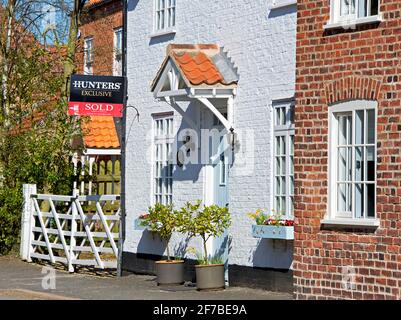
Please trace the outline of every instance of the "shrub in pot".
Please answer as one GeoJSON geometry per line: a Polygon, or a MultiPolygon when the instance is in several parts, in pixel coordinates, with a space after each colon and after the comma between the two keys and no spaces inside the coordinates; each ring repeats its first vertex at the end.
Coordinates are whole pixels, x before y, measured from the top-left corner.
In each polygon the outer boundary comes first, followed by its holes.
{"type": "Polygon", "coordinates": [[[188,202],[181,210],[181,214],[180,218],[183,219],[183,232],[187,232],[192,237],[199,237],[202,239],[203,247],[203,258],[198,256],[198,265],[195,265],[197,290],[225,289],[224,262],[218,257],[212,257],[208,254],[207,245],[207,241],[212,237],[218,237],[222,235],[226,229],[230,226],[231,222],[230,214],[228,208],[215,205],[207,206],[202,206],[200,199],[194,204],[188,202]]]}
{"type": "Polygon", "coordinates": [[[150,231],[158,233],[163,242],[165,240],[166,246],[167,260],[156,261],[155,266],[157,277],[157,281],[158,285],[167,285],[184,284],[184,261],[180,260],[172,259],[170,252],[170,239],[173,232],[179,232],[181,228],[181,223],[182,219],[179,219],[180,211],[174,211],[172,205],[165,205],[158,203],[149,208],[149,213],[141,217],[141,224],[147,227],[150,231]]]}

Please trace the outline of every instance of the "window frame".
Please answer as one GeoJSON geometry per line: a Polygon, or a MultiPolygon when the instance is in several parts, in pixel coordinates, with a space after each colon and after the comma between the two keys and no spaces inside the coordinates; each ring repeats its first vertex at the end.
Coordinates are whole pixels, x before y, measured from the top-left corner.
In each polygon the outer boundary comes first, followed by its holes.
{"type": "Polygon", "coordinates": [[[154,0],[153,3],[153,13],[152,11],[153,18],[153,22],[152,33],[151,37],[156,36],[168,34],[177,32],[176,31],[177,19],[176,20],[177,14],[177,0],[165,0],[165,7],[161,10],[158,9],[158,5],[160,0],[154,0]],[[168,15],[168,11],[172,9],[173,9],[174,11],[174,24],[170,26],[169,27],[166,23],[166,18],[168,15]],[[163,28],[159,28],[158,25],[158,14],[159,12],[163,12],[164,20],[164,24],[163,28]],[[170,6],[168,5],[170,1],[174,1],[174,6],[170,6]]]}
{"type": "Polygon", "coordinates": [[[161,114],[156,114],[152,115],[152,165],[151,202],[153,205],[157,203],[157,197],[161,197],[162,204],[172,204],[173,198],[173,180],[174,163],[172,158],[173,156],[173,148],[175,136],[174,134],[175,130],[174,125],[174,113],[163,113],[161,114]],[[170,128],[169,132],[162,133],[158,132],[157,121],[161,120],[163,124],[166,129],[166,120],[170,121],[170,128]],[[156,179],[162,179],[162,189],[160,193],[156,192],[157,184],[156,179]],[[165,179],[170,179],[171,185],[170,185],[171,192],[165,192],[165,179]],[[157,146],[162,145],[162,160],[157,159],[157,146]],[[160,177],[157,174],[157,161],[162,162],[162,173],[160,177]],[[166,175],[163,171],[169,165],[171,165],[171,175],[166,175]],[[166,153],[168,144],[170,148],[170,155],[166,153]],[[165,197],[169,197],[169,201],[165,201],[165,197]]]}
{"type": "Polygon", "coordinates": [[[89,36],[84,38],[84,74],[87,75],[93,75],[94,55],[94,38],[93,36],[89,36]],[[88,50],[88,42],[90,42],[91,43],[90,50],[88,50]],[[89,64],[88,61],[88,53],[89,51],[91,60],[90,58],[89,64]]]}
{"type": "Polygon", "coordinates": [[[113,30],[114,37],[113,46],[113,75],[116,76],[121,76],[122,74],[122,64],[123,46],[123,42],[122,44],[123,36],[123,27],[118,27],[113,30]],[[119,48],[117,46],[118,41],[118,37],[117,33],[120,33],[121,37],[120,41],[121,49],[120,47],[120,52],[118,52],[119,48]],[[117,68],[118,64],[121,64],[121,72],[117,72],[118,70],[117,68]],[[117,61],[117,55],[120,55],[120,61],[117,61]]]}
{"type": "Polygon", "coordinates": [[[383,20],[382,15],[380,11],[381,0],[378,0],[378,13],[375,15],[369,15],[361,17],[358,16],[359,8],[359,2],[364,0],[355,0],[355,14],[342,17],[341,14],[341,0],[330,0],[330,19],[328,23],[323,27],[326,29],[336,28],[339,27],[350,28],[360,24],[379,22],[383,20]]]}
{"type": "MultiPolygon", "coordinates": [[[[327,191],[328,199],[328,203],[326,219],[321,222],[324,224],[333,224],[371,226],[378,226],[379,224],[377,217],[377,169],[378,165],[377,158],[377,135],[378,113],[378,105],[377,101],[367,100],[353,100],[351,101],[341,102],[329,106],[328,115],[328,123],[329,127],[328,134],[328,186],[327,191]],[[367,110],[374,110],[375,118],[375,140],[374,144],[375,148],[374,154],[375,160],[375,180],[373,184],[375,189],[374,217],[367,217],[367,213],[363,218],[356,217],[355,206],[355,193],[354,189],[355,181],[355,148],[360,147],[360,144],[355,143],[355,128],[356,119],[355,115],[357,110],[364,110],[365,115],[367,110]],[[338,204],[338,154],[336,149],[339,148],[338,143],[338,132],[339,122],[337,116],[343,114],[349,114],[352,113],[352,137],[351,146],[352,154],[351,159],[352,191],[352,208],[350,213],[344,214],[338,214],[337,208],[338,204]]],[[[364,126],[364,137],[366,138],[366,131],[364,126]]],[[[374,145],[366,143],[365,139],[363,145],[374,145]]],[[[366,179],[360,184],[366,184],[366,179]]],[[[364,119],[364,125],[366,124],[366,119],[364,119]]],[[[365,174],[367,174],[365,167],[364,169],[365,174]]],[[[367,203],[364,199],[364,205],[367,203]]]]}
{"type": "Polygon", "coordinates": [[[291,156],[294,160],[294,144],[291,154],[291,138],[294,143],[295,135],[295,125],[294,121],[295,109],[295,101],[293,99],[287,100],[273,101],[272,105],[273,107],[273,179],[273,205],[275,212],[278,212],[277,197],[281,197],[285,196],[285,213],[282,217],[289,218],[294,218],[294,210],[290,213],[290,207],[291,203],[290,200],[292,197],[292,202],[294,205],[294,192],[290,193],[290,179],[292,178],[295,185],[294,166],[291,170],[291,156]],[[284,174],[277,175],[277,157],[283,157],[284,154],[285,159],[285,170],[284,174]],[[280,177],[285,176],[285,194],[277,194],[277,178],[280,177]],[[285,150],[283,155],[277,155],[277,137],[284,137],[285,145],[285,150]],[[285,124],[277,124],[277,109],[285,107],[285,124]]]}

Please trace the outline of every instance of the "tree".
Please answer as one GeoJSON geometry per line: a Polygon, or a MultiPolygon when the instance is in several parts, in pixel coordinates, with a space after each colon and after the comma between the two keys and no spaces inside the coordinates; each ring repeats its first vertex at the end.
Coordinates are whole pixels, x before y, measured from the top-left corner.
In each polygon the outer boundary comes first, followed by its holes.
{"type": "Polygon", "coordinates": [[[203,244],[204,255],[202,263],[207,265],[210,264],[210,260],[216,257],[210,257],[207,248],[207,241],[212,237],[220,237],[231,224],[231,219],[229,211],[227,207],[220,207],[216,205],[205,206],[201,207],[201,200],[199,200],[194,204],[188,201],[181,210],[181,215],[184,220],[183,225],[182,232],[187,232],[191,238],[197,236],[201,237],[203,244]]]}
{"type": "Polygon", "coordinates": [[[61,0],[44,1],[32,0],[1,0],[0,15],[0,77],[1,81],[0,102],[0,255],[7,252],[19,237],[19,225],[22,202],[22,183],[36,183],[39,192],[69,194],[72,190],[73,169],[70,159],[71,155],[81,148],[77,142],[82,136],[80,119],[68,117],[67,110],[68,79],[75,69],[74,60],[80,16],[83,10],[86,0],[65,1],[61,0]],[[58,42],[63,36],[54,29],[54,42],[48,45],[45,40],[46,34],[40,34],[42,17],[46,14],[40,7],[44,3],[53,4],[62,8],[70,18],[70,25],[68,32],[67,43],[58,42]]]}

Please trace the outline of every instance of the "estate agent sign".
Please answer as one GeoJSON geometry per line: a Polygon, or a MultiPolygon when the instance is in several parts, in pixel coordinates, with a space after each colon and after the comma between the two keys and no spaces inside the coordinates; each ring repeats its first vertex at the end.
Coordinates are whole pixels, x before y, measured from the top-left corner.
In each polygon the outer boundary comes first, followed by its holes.
{"type": "Polygon", "coordinates": [[[68,111],[69,115],[98,116],[105,116],[122,117],[122,113],[124,98],[124,77],[100,76],[78,75],[71,75],[70,92],[70,98],[68,106],[68,111]]]}

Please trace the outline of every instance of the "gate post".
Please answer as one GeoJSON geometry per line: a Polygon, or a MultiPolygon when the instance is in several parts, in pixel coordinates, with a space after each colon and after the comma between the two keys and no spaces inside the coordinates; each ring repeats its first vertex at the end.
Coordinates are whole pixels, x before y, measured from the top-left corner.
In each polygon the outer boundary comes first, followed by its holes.
{"type": "Polygon", "coordinates": [[[73,192],[73,197],[71,205],[71,219],[72,217],[71,224],[71,228],[70,233],[71,231],[70,240],[69,254],[68,265],[68,271],[72,273],[74,272],[73,259],[74,261],[75,257],[74,249],[76,245],[76,241],[75,234],[77,231],[77,225],[76,218],[78,214],[77,209],[75,202],[75,198],[78,197],[79,193],[78,189],[74,189],[73,192]]]}
{"type": "Polygon", "coordinates": [[[21,231],[20,254],[21,258],[26,261],[31,262],[30,253],[31,255],[32,230],[34,222],[34,206],[31,197],[32,195],[37,193],[37,189],[36,184],[23,184],[23,193],[24,201],[22,214],[21,219],[21,231]]]}

